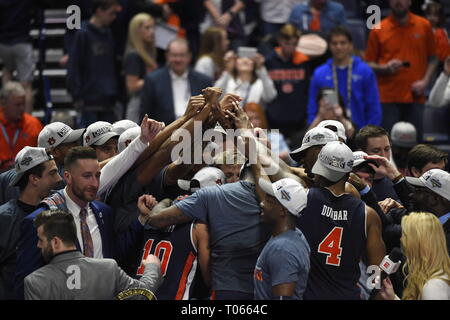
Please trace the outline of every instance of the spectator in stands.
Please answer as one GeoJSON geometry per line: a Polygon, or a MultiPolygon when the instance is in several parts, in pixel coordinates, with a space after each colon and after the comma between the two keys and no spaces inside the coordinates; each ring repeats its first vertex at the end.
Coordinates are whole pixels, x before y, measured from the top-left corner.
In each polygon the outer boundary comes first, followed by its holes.
{"type": "Polygon", "coordinates": [[[396,123],[393,127],[390,134],[392,145],[392,154],[393,160],[398,170],[405,176],[411,176],[411,173],[408,169],[407,161],[408,155],[411,149],[417,145],[417,133],[415,127],[410,123],[401,121],[396,123]]]}
{"type": "Polygon", "coordinates": [[[260,4],[260,16],[262,20],[262,36],[265,36],[269,34],[276,34],[288,21],[293,8],[295,4],[307,2],[305,0],[257,0],[260,4]]]}
{"type": "Polygon", "coordinates": [[[295,25],[299,29],[303,31],[312,31],[326,34],[333,28],[339,25],[346,25],[346,13],[343,5],[339,2],[328,0],[311,0],[307,3],[297,4],[293,9],[289,18],[289,22],[295,25]]]}
{"type": "Polygon", "coordinates": [[[306,110],[307,103],[305,98],[308,93],[310,67],[309,57],[298,51],[296,49],[301,33],[293,24],[287,24],[282,27],[277,35],[277,39],[278,47],[274,48],[266,57],[266,66],[277,92],[277,96],[272,102],[267,105],[266,112],[270,128],[279,129],[288,139],[305,128],[306,110]]]}
{"type": "Polygon", "coordinates": [[[246,44],[244,26],[245,21],[242,12],[245,7],[245,1],[239,0],[204,0],[203,3],[207,13],[203,22],[200,27],[201,32],[211,26],[217,26],[226,29],[231,43],[231,48],[234,50],[241,46],[246,44]]]}
{"type": "Polygon", "coordinates": [[[212,85],[212,79],[189,68],[191,60],[191,55],[188,43],[185,39],[177,38],[169,43],[166,55],[168,65],[147,75],[144,82],[144,87],[141,93],[141,105],[140,107],[141,115],[147,114],[153,119],[169,124],[184,114],[186,107],[191,96],[200,94],[203,89],[212,85]]]}
{"type": "Polygon", "coordinates": [[[0,151],[0,172],[8,169],[13,165],[14,159],[18,152],[26,146],[36,147],[37,143],[37,138],[39,133],[43,127],[40,121],[36,118],[25,112],[26,92],[22,85],[17,82],[7,82],[4,86],[0,93],[0,151]]]}
{"type": "Polygon", "coordinates": [[[450,55],[450,43],[447,32],[443,27],[445,21],[445,17],[442,5],[436,2],[431,2],[426,5],[425,10],[425,15],[426,19],[430,22],[432,26],[435,39],[436,47],[436,54],[440,62],[444,62],[447,56],[450,55]]]}
{"type": "Polygon", "coordinates": [[[219,27],[210,27],[203,33],[201,39],[199,57],[195,65],[194,71],[202,73],[215,80],[217,80],[224,70],[224,57],[229,45],[229,43],[226,30],[219,27]]]}
{"type": "Polygon", "coordinates": [[[401,120],[411,122],[416,128],[420,139],[422,135],[422,127],[421,123],[425,100],[424,93],[426,88],[430,82],[437,66],[435,43],[431,25],[427,20],[414,14],[409,11],[411,0],[390,0],[389,2],[392,13],[381,21],[380,29],[373,29],[370,34],[365,59],[373,69],[377,75],[383,112],[382,126],[389,132],[394,124],[401,120]]]}
{"type": "Polygon", "coordinates": [[[126,118],[131,120],[137,122],[141,119],[140,114],[140,93],[144,85],[144,79],[146,74],[158,68],[156,60],[156,51],[154,35],[154,30],[155,22],[152,16],[145,13],[141,13],[133,17],[129,25],[128,36],[128,42],[124,59],[124,68],[127,90],[129,98],[126,113],[126,118]]]}
{"type": "Polygon", "coordinates": [[[16,260],[16,248],[20,233],[20,227],[24,217],[36,210],[41,200],[48,196],[51,190],[62,180],[55,162],[50,154],[43,148],[26,147],[20,151],[16,157],[14,173],[12,184],[20,189],[20,193],[17,199],[12,199],[6,203],[0,206],[0,225],[1,229],[0,236],[0,300],[13,299],[13,285],[16,260]]]}
{"type": "Polygon", "coordinates": [[[308,110],[308,125],[312,122],[317,113],[317,106],[316,99],[318,91],[324,87],[333,88],[338,91],[344,102],[342,106],[346,109],[352,120],[356,124],[357,128],[361,128],[369,124],[380,125],[382,116],[377,84],[375,75],[369,66],[358,57],[353,55],[353,49],[352,36],[349,30],[341,25],[329,31],[329,47],[333,57],[315,70],[310,84],[308,110]]]}
{"type": "MultiPolygon", "coordinates": [[[[448,250],[445,239],[444,231],[439,220],[429,212],[414,212],[403,218],[401,222],[402,231],[401,242],[404,253],[406,257],[407,277],[407,284],[403,292],[402,299],[407,300],[450,300],[450,259],[448,255],[448,250]]],[[[389,278],[386,278],[383,282],[383,286],[380,292],[382,298],[386,300],[399,300],[399,297],[396,296],[389,278]]],[[[406,268],[402,270],[406,275],[406,268]]]]}
{"type": "Polygon", "coordinates": [[[448,161],[448,155],[446,152],[442,151],[431,145],[420,144],[413,147],[408,154],[407,161],[408,168],[411,173],[411,176],[418,178],[428,171],[432,169],[439,169],[444,170],[447,165],[448,161]]]}
{"type": "Polygon", "coordinates": [[[2,1],[0,5],[0,59],[4,64],[2,72],[3,78],[3,87],[8,82],[13,80],[12,72],[17,71],[17,79],[22,85],[25,91],[25,112],[31,113],[33,109],[33,98],[32,85],[35,63],[33,53],[33,49],[30,36],[32,16],[32,6],[37,1],[21,0],[15,1],[2,1]]]}
{"type": "Polygon", "coordinates": [[[215,86],[221,88],[224,93],[234,93],[242,98],[241,106],[245,106],[246,104],[251,102],[261,104],[263,105],[272,101],[278,95],[273,82],[268,73],[264,65],[265,59],[261,54],[257,53],[252,58],[244,57],[237,57],[235,53],[231,51],[225,55],[225,70],[219,79],[215,82],[215,86]]]}
{"type": "Polygon", "coordinates": [[[116,118],[115,112],[119,111],[115,107],[118,90],[118,82],[116,78],[113,35],[109,27],[116,17],[117,11],[120,7],[117,0],[93,0],[93,15],[90,20],[83,23],[81,29],[76,32],[69,56],[67,79],[67,87],[75,102],[75,106],[80,113],[79,126],[86,127],[90,124],[100,120],[114,122],[116,118]]]}
{"type": "Polygon", "coordinates": [[[321,88],[318,93],[316,97],[316,103],[319,107],[308,129],[309,130],[315,127],[323,121],[328,120],[333,120],[338,121],[344,125],[345,131],[345,135],[349,140],[353,140],[356,130],[355,126],[349,118],[347,114],[347,110],[343,106],[344,103],[341,95],[336,93],[334,89],[326,88],[321,88]],[[336,95],[338,96],[336,101],[336,95]]]}
{"type": "Polygon", "coordinates": [[[445,59],[444,68],[442,72],[436,81],[432,89],[428,99],[428,104],[434,107],[444,107],[449,105],[450,101],[450,55],[445,59]]]}

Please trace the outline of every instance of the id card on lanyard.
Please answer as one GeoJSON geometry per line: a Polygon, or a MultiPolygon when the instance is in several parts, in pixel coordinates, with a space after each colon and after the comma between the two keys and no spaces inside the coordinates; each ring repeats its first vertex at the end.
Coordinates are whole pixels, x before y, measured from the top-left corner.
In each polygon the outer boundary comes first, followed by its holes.
{"type": "Polygon", "coordinates": [[[6,129],[3,124],[0,123],[2,133],[5,139],[5,140],[9,147],[12,153],[13,152],[14,154],[14,151],[18,138],[20,134],[21,129],[16,129],[15,134],[14,132],[13,140],[11,141],[6,129]]]}

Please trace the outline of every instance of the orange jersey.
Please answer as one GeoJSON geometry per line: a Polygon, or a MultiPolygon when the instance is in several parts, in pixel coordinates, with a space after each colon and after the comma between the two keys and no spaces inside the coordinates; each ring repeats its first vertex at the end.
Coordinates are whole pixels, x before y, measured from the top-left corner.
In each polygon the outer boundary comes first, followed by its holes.
{"type": "Polygon", "coordinates": [[[11,123],[7,122],[1,109],[0,110],[0,169],[5,169],[14,164],[14,160],[17,153],[26,146],[37,147],[37,139],[40,132],[43,128],[42,123],[36,118],[27,113],[24,113],[21,120],[17,123],[11,123]],[[5,132],[9,136],[5,138],[5,132]]]}
{"type": "Polygon", "coordinates": [[[411,87],[413,83],[424,78],[426,73],[430,57],[436,56],[436,51],[434,37],[431,24],[425,19],[408,12],[409,19],[406,25],[401,25],[394,19],[392,15],[382,20],[380,25],[381,29],[373,29],[369,36],[368,44],[365,55],[365,60],[369,62],[374,62],[381,65],[386,65],[391,59],[398,59],[402,61],[408,61],[411,66],[402,68],[394,74],[390,75],[377,75],[381,103],[410,103],[414,102],[425,103],[425,96],[414,97],[411,87]]]}
{"type": "Polygon", "coordinates": [[[448,35],[445,29],[441,28],[438,28],[434,30],[435,41],[436,45],[436,49],[437,55],[440,61],[443,62],[445,61],[446,57],[450,55],[450,44],[449,40],[448,35]]]}

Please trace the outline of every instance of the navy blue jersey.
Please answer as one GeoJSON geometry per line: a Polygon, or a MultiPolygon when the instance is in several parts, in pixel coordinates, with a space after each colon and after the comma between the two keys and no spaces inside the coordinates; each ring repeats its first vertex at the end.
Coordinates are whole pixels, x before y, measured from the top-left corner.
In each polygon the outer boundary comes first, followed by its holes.
{"type": "Polygon", "coordinates": [[[304,234],[309,244],[311,251],[310,262],[311,266],[306,289],[304,295],[304,299],[360,299],[360,290],[357,285],[360,275],[359,262],[366,248],[365,213],[365,203],[347,193],[337,197],[326,188],[310,188],[308,195],[308,204],[298,219],[297,226],[304,234]]]}
{"type": "Polygon", "coordinates": [[[161,259],[161,271],[164,277],[164,281],[155,293],[158,300],[186,300],[190,298],[192,293],[194,277],[197,269],[197,251],[192,241],[192,234],[193,222],[180,225],[171,226],[163,230],[151,229],[144,230],[144,243],[141,264],[137,271],[136,276],[142,276],[144,269],[142,262],[149,254],[153,254],[161,259]]]}

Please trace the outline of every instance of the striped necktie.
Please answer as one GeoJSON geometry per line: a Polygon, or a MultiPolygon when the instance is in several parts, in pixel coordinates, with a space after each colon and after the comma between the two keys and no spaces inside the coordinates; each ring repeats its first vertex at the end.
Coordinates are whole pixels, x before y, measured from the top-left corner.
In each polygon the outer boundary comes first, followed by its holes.
{"type": "Polygon", "coordinates": [[[83,252],[86,257],[94,257],[93,242],[87,221],[87,212],[86,208],[82,208],[80,211],[80,220],[81,230],[83,245],[83,252]]]}

